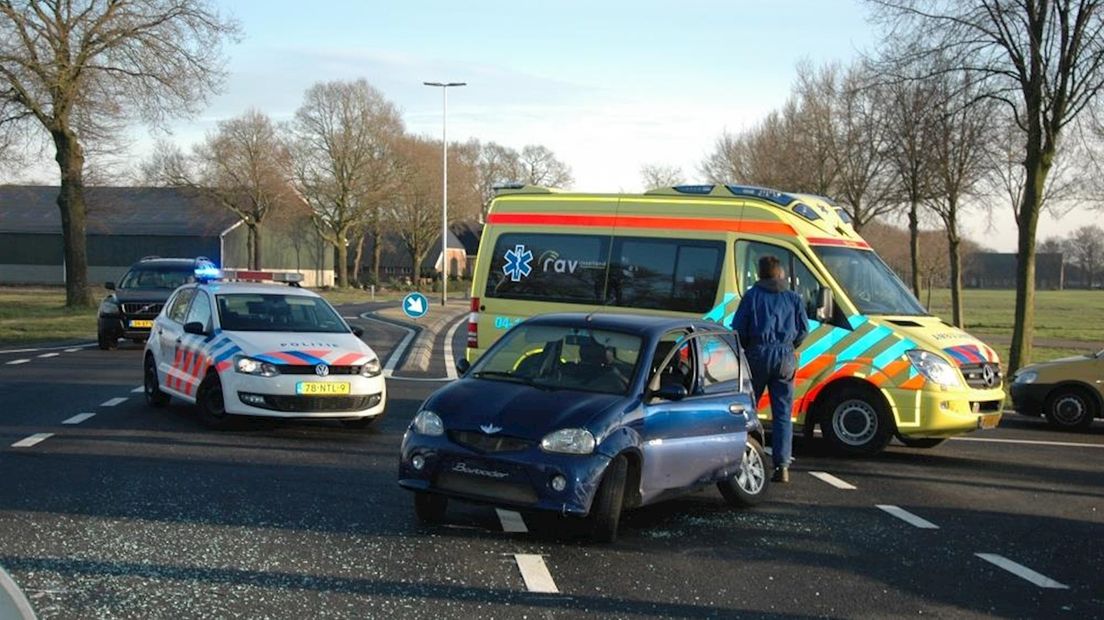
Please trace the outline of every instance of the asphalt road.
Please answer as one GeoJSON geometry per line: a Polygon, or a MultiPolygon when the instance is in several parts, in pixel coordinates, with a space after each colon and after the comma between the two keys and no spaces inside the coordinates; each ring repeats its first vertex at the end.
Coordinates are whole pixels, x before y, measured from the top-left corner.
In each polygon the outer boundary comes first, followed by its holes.
{"type": "MultiPolygon", "coordinates": [[[[563,518],[498,512],[489,507],[451,503],[446,526],[422,527],[414,519],[410,496],[395,485],[399,439],[422,399],[440,384],[446,367],[443,334],[428,376],[391,380],[387,416],[374,430],[351,431],[331,422],[248,422],[231,431],[213,432],[198,425],[191,407],[176,403],[161,411],[145,407],[140,392],[140,348],[131,344],[113,352],[77,348],[0,353],[0,564],[23,590],[41,618],[120,618],[611,617],[785,616],[1104,617],[1104,423],[1087,434],[1053,433],[1040,421],[1008,415],[1000,428],[922,451],[895,446],[878,458],[850,461],[827,456],[819,441],[797,446],[792,482],[755,511],[731,511],[713,490],[626,514],[620,543],[591,545],[563,518]]],[[[367,339],[387,360],[408,334],[400,327],[358,318],[367,339]]],[[[452,333],[454,354],[463,354],[463,326],[452,333]]]]}

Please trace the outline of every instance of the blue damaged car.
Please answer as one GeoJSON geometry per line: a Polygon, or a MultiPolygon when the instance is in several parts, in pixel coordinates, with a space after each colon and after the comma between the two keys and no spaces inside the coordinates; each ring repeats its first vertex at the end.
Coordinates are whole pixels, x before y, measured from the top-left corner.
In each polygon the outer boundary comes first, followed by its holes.
{"type": "Polygon", "coordinates": [[[737,339],[720,325],[703,321],[615,314],[557,314],[534,317],[512,328],[473,365],[458,361],[462,377],[427,398],[403,437],[398,484],[414,493],[414,509],[420,521],[433,523],[443,519],[449,498],[527,510],[549,511],[588,519],[592,536],[598,541],[615,541],[622,510],[646,505],[715,483],[728,504],[742,508],[761,502],[769,487],[762,429],[755,412],[749,372],[737,339]]]}

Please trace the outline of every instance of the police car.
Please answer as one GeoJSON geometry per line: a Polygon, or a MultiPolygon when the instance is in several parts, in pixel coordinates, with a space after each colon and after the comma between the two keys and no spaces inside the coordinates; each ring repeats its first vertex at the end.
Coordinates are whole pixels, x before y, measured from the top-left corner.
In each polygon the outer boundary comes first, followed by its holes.
{"type": "Polygon", "coordinates": [[[225,426],[233,414],[282,418],[333,418],[352,428],[365,428],[383,415],[386,402],[386,388],[378,355],[360,339],[361,329],[350,327],[323,297],[298,287],[301,275],[263,272],[229,272],[222,274],[210,264],[196,268],[197,282],[178,287],[155,320],[144,353],[144,393],[149,406],[164,407],[172,396],[197,406],[202,423],[217,428],[225,426]],[[279,283],[261,283],[257,280],[284,281],[279,283]]]}

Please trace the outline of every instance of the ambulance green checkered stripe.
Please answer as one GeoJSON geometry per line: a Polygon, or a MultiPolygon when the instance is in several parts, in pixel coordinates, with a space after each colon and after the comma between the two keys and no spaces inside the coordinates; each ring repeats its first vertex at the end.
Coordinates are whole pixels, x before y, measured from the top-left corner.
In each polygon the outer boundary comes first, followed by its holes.
{"type": "Polygon", "coordinates": [[[884,326],[877,326],[870,330],[841,351],[837,358],[838,361],[845,362],[852,360],[868,352],[875,346],[892,335],[894,330],[884,326]]]}
{"type": "Polygon", "coordinates": [[[892,343],[881,352],[874,356],[872,364],[876,369],[882,369],[892,362],[903,356],[908,351],[916,348],[916,343],[906,338],[892,343]]]}

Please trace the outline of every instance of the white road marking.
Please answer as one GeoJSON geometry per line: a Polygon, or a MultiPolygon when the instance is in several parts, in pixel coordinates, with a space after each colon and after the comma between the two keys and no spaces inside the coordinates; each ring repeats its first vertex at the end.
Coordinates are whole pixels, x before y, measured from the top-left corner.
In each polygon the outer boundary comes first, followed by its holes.
{"type": "Polygon", "coordinates": [[[416,330],[411,328],[388,321],[384,321],[371,316],[372,312],[366,312],[361,314],[359,318],[380,323],[396,328],[404,330],[406,333],[386,362],[383,372],[384,377],[391,378],[400,360],[416,334],[416,330]]]}
{"type": "Polygon", "coordinates": [[[925,529],[939,529],[939,527],[933,523],[895,505],[876,505],[876,507],[891,515],[900,519],[918,528],[925,529]]]}
{"type": "Polygon", "coordinates": [[[64,349],[67,352],[74,352],[96,345],[96,343],[85,343],[87,344],[75,345],[77,346],[70,345],[45,347],[14,349],[0,350],[0,354],[32,353],[42,351],[60,350],[64,349]]]}
{"type": "Polygon", "coordinates": [[[60,355],[60,353],[56,352],[49,352],[51,353],[46,353],[38,355],[37,357],[40,358],[49,358],[56,357],[60,355]]]}
{"type": "Polygon", "coordinates": [[[23,364],[27,363],[31,361],[30,359],[24,359],[17,359],[6,362],[6,365],[16,365],[23,364]]]}
{"type": "Polygon", "coordinates": [[[144,386],[139,386],[131,390],[131,393],[144,393],[144,386]]]}
{"type": "Polygon", "coordinates": [[[82,349],[80,348],[68,348],[63,351],[66,353],[73,353],[78,352],[82,349]]]}
{"type": "Polygon", "coordinates": [[[855,490],[857,487],[833,475],[826,472],[816,471],[811,471],[809,474],[836,488],[847,490],[855,490]]]}
{"type": "Polygon", "coordinates": [[[24,448],[31,447],[54,435],[54,433],[37,433],[11,444],[11,447],[16,448],[24,448]]]}
{"type": "Polygon", "coordinates": [[[560,593],[541,555],[529,554],[513,554],[528,591],[538,593],[560,593]]]}
{"type": "Polygon", "coordinates": [[[113,407],[118,405],[128,400],[128,397],[116,397],[102,403],[98,406],[105,407],[113,407]]]}
{"type": "Polygon", "coordinates": [[[961,441],[984,442],[1033,445],[1038,445],[1066,447],[1104,448],[1104,444],[1094,444],[1067,442],[1032,440],[1020,440],[989,438],[967,437],[951,437],[950,439],[954,441],[961,441]]]}
{"type": "Polygon", "coordinates": [[[468,316],[466,315],[459,321],[447,332],[444,345],[445,367],[446,377],[450,379],[456,379],[458,375],[457,371],[455,367],[456,360],[453,356],[453,341],[455,333],[460,326],[468,324],[468,316]]]}
{"type": "Polygon", "coordinates": [[[62,424],[68,425],[72,425],[79,424],[95,416],[95,413],[85,412],[87,413],[81,413],[74,416],[63,421],[62,424]]]}
{"type": "Polygon", "coordinates": [[[976,556],[1028,581],[1037,586],[1042,588],[1059,589],[1069,589],[1069,586],[1056,581],[1029,568],[998,554],[982,553],[975,553],[976,556]]]}
{"type": "Polygon", "coordinates": [[[496,508],[495,510],[500,521],[503,531],[509,533],[525,533],[529,531],[520,513],[513,511],[496,508]]]}

